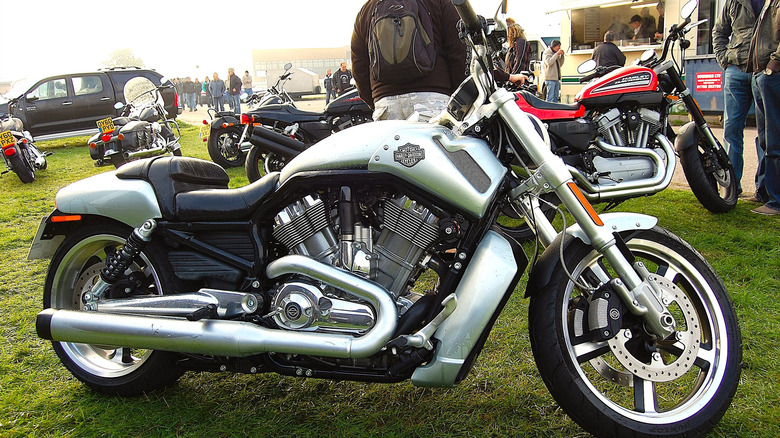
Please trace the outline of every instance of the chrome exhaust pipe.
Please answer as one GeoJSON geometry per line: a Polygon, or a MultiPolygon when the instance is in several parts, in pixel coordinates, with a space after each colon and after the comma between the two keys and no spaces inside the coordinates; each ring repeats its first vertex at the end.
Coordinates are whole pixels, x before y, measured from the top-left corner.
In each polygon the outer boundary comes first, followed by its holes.
{"type": "Polygon", "coordinates": [[[165,151],[166,151],[166,147],[156,147],[149,149],[145,149],[126,153],[126,158],[130,159],[131,158],[145,158],[154,156],[159,155],[165,151]]]}
{"type": "Polygon", "coordinates": [[[187,321],[181,318],[126,315],[100,312],[46,309],[38,314],[36,324],[38,335],[45,339],[62,342],[108,345],[198,354],[240,357],[270,352],[349,358],[368,357],[378,352],[390,339],[395,329],[398,315],[394,301],[387,290],[367,280],[304,256],[291,255],[272,262],[267,268],[266,273],[270,279],[287,274],[304,274],[369,302],[378,313],[374,327],[362,336],[290,331],[266,328],[247,322],[220,320],[187,321]]]}
{"type": "Polygon", "coordinates": [[[609,186],[594,184],[578,170],[572,166],[566,166],[574,178],[582,188],[585,196],[590,202],[600,202],[606,200],[624,197],[631,197],[654,194],[665,189],[671,182],[676,164],[676,157],[672,146],[668,139],[662,134],[655,134],[657,139],[666,156],[666,164],[659,154],[648,148],[624,147],[611,145],[601,141],[597,141],[599,147],[611,153],[625,155],[643,156],[651,159],[658,170],[655,176],[646,179],[624,182],[609,186]]]}

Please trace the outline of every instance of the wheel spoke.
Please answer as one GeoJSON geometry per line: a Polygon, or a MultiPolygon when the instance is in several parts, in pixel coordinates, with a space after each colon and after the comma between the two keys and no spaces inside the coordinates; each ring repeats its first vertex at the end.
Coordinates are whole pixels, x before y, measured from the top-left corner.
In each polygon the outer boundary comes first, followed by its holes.
{"type": "Polygon", "coordinates": [[[604,341],[600,342],[586,342],[575,345],[572,346],[576,357],[579,363],[585,362],[607,353],[610,351],[608,343],[604,341]]]}
{"type": "Polygon", "coordinates": [[[634,376],[634,397],[635,411],[643,413],[658,413],[658,404],[655,386],[653,381],[641,379],[637,376],[634,376]]]}
{"type": "Polygon", "coordinates": [[[709,370],[711,366],[715,363],[717,351],[710,345],[706,345],[702,344],[699,349],[697,356],[694,362],[694,365],[699,368],[703,371],[709,370]]]}

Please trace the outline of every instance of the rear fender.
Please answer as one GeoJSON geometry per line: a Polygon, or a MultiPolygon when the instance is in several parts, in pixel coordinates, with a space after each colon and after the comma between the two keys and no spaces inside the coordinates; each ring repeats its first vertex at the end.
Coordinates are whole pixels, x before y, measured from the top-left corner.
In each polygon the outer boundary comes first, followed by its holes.
{"type": "Polygon", "coordinates": [[[112,219],[91,215],[67,215],[56,208],[51,214],[43,218],[40,223],[30,248],[27,259],[29,260],[42,259],[48,259],[52,258],[57,249],[67,236],[82,228],[91,226],[100,222],[106,223],[106,221],[117,222],[112,219]],[[54,221],[54,217],[66,217],[65,221],[54,221]]]}
{"type": "Polygon", "coordinates": [[[699,136],[700,134],[695,122],[691,121],[683,126],[679,131],[675,140],[675,149],[677,152],[681,152],[691,147],[697,146],[699,141],[699,136]]]}
{"type": "MultiPolygon", "coordinates": [[[[529,297],[546,288],[555,272],[561,269],[560,254],[566,251],[571,244],[578,240],[589,245],[590,240],[580,227],[576,224],[567,228],[564,239],[562,232],[546,249],[540,257],[530,273],[525,296],[529,297]]],[[[608,213],[599,215],[606,227],[616,233],[652,229],[657,223],[657,217],[632,213],[608,213]]]]}
{"type": "Polygon", "coordinates": [[[226,129],[232,127],[238,127],[238,129],[241,129],[241,124],[239,119],[233,115],[220,115],[212,120],[210,124],[210,130],[217,130],[226,129]]]}

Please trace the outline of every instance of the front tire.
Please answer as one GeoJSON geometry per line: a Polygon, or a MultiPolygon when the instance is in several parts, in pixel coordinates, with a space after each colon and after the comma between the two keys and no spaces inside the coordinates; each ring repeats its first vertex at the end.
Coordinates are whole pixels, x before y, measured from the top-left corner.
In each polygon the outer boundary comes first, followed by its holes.
{"type": "Polygon", "coordinates": [[[209,155],[213,162],[224,168],[240,167],[244,165],[246,154],[241,151],[238,143],[242,131],[234,129],[215,130],[209,137],[207,146],[209,155]]]}
{"type": "Polygon", "coordinates": [[[723,213],[731,211],[736,205],[738,197],[736,175],[732,166],[723,167],[718,161],[712,146],[700,144],[707,140],[701,137],[699,144],[685,149],[680,153],[680,162],[691,190],[702,205],[708,210],[714,213],[723,213]]]}
{"type": "MultiPolygon", "coordinates": [[[[173,383],[181,376],[182,372],[175,364],[177,355],[167,352],[112,346],[83,344],[52,341],[53,348],[63,364],[75,377],[91,388],[102,393],[130,396],[146,393],[173,383]]],[[[52,261],[47,275],[44,292],[44,308],[82,310],[82,296],[97,279],[100,271],[105,265],[107,251],[120,247],[132,232],[131,228],[112,223],[101,223],[87,226],[68,237],[58,249],[52,261]]],[[[153,242],[131,265],[130,271],[143,274],[144,294],[164,294],[173,289],[167,279],[169,275],[152,249],[153,242]]]]}
{"type": "MultiPolygon", "coordinates": [[[[571,418],[593,435],[603,437],[670,436],[698,436],[707,432],[724,414],[736,391],[741,369],[741,335],[732,304],[723,284],[706,261],[690,246],[669,232],[658,227],[622,236],[634,256],[645,264],[651,274],[657,275],[669,310],[676,320],[678,331],[666,340],[655,340],[644,331],[642,319],[624,312],[620,329],[607,340],[593,340],[581,304],[589,294],[576,287],[562,269],[555,270],[551,282],[531,298],[529,310],[529,326],[532,347],[539,371],[552,395],[571,418]]],[[[605,260],[589,246],[578,240],[566,248],[565,265],[579,282],[595,283],[608,281],[610,271],[605,260]]],[[[605,318],[621,313],[611,308],[605,318]]]]}

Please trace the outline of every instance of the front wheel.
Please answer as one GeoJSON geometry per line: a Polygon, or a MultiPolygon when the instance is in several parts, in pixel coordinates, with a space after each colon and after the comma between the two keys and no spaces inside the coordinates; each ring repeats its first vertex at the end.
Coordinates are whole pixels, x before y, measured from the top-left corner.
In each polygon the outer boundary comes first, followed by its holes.
{"type": "MultiPolygon", "coordinates": [[[[63,364],[75,377],[93,389],[104,393],[128,396],[141,394],[167,385],[177,380],[183,372],[174,364],[177,356],[172,353],[118,346],[94,345],[52,341],[53,347],[63,364]]],[[[133,230],[128,227],[110,223],[88,225],[68,237],[57,250],[47,273],[44,292],[44,308],[82,310],[82,298],[98,278],[100,271],[105,265],[107,255],[121,246],[133,230]]],[[[163,267],[160,256],[153,252],[153,243],[136,258],[126,273],[128,277],[133,277],[136,290],[133,294],[144,295],[161,295],[173,289],[167,279],[167,272],[163,267]]]]}
{"type": "MultiPolygon", "coordinates": [[[[677,331],[666,339],[658,339],[647,332],[641,319],[626,311],[612,290],[603,287],[594,292],[582,290],[560,269],[555,270],[549,283],[531,298],[529,310],[529,326],[532,347],[539,371],[552,395],[571,418],[593,435],[603,437],[668,436],[698,436],[708,431],[723,416],[735,393],[741,370],[741,337],[733,306],[723,284],[708,263],[686,243],[666,230],[657,227],[653,229],[621,234],[628,248],[638,261],[643,262],[662,291],[662,300],[676,321],[677,331]],[[613,321],[612,330],[592,327],[604,327],[604,321],[613,321]]],[[[566,266],[578,283],[594,287],[607,283],[611,277],[608,262],[591,247],[578,240],[567,246],[564,257],[566,266]]]]}
{"type": "MultiPolygon", "coordinates": [[[[680,162],[689,185],[692,191],[701,204],[708,210],[714,213],[722,213],[730,211],[736,206],[738,195],[737,189],[738,183],[733,167],[729,165],[724,167],[718,160],[714,148],[702,143],[708,141],[702,137],[698,145],[686,148],[680,154],[680,162]]],[[[716,148],[722,148],[718,144],[716,148]]]]}
{"type": "Polygon", "coordinates": [[[209,137],[207,146],[209,155],[213,162],[224,168],[240,167],[244,165],[246,154],[240,150],[240,146],[239,142],[242,132],[237,129],[221,129],[219,130],[214,130],[209,137]]]}

